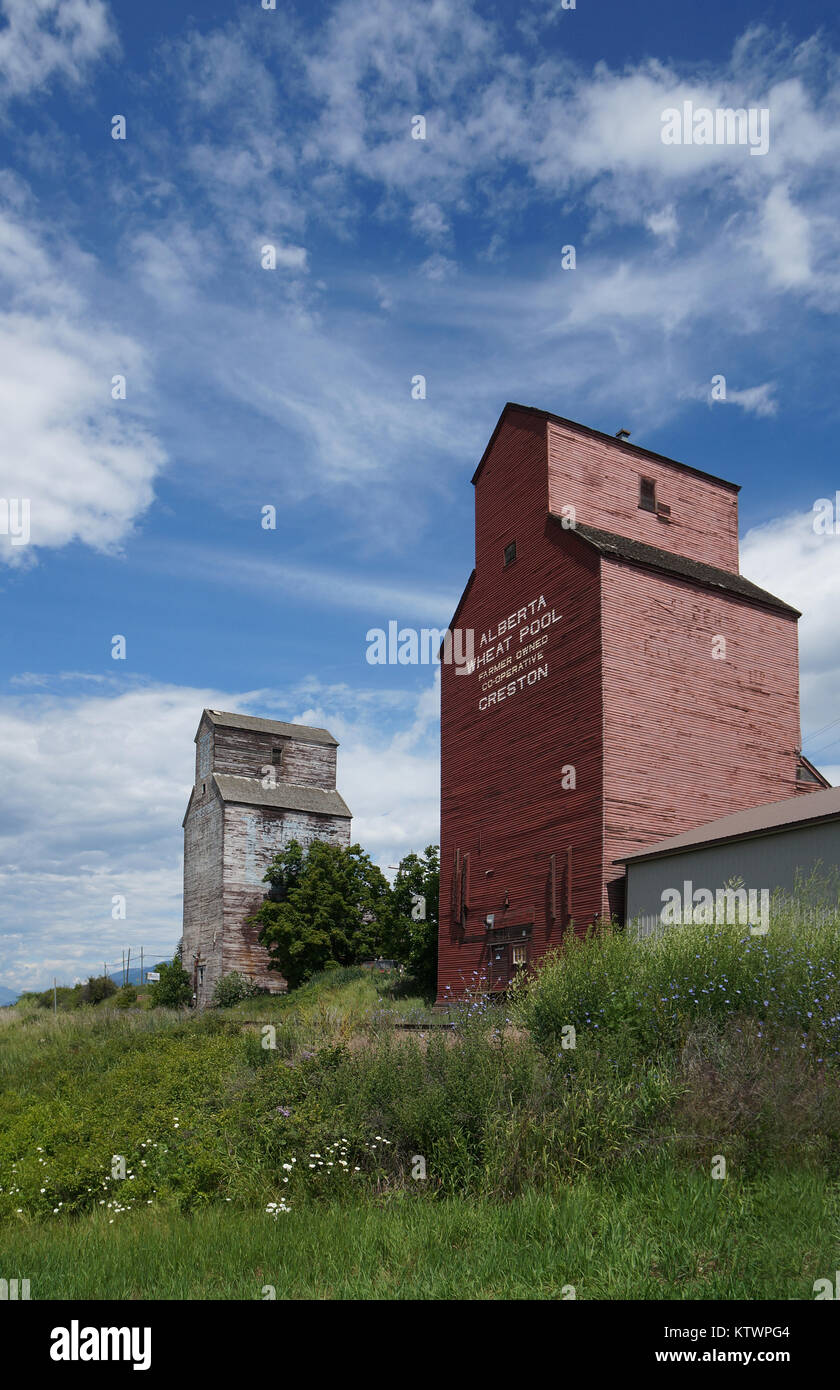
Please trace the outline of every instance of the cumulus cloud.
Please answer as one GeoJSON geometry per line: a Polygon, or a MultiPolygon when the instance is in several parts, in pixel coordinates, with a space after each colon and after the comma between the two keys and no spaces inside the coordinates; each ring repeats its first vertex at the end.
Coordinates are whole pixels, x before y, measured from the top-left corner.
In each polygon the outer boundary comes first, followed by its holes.
{"type": "MultiPolygon", "coordinates": [[[[814,529],[820,515],[819,511],[792,512],[748,531],[741,542],[741,573],[800,609],[803,615],[799,624],[802,728],[805,736],[837,718],[837,690],[840,683],[840,646],[837,639],[837,599],[840,576],[840,534],[814,529]]],[[[837,761],[836,731],[804,742],[805,753],[821,767],[837,761]]]]}
{"type": "Polygon", "coordinates": [[[153,480],[165,461],[164,450],[133,408],[149,384],[146,353],[136,341],[102,321],[62,270],[74,268],[73,254],[53,254],[36,230],[9,210],[0,213],[0,275],[10,308],[0,315],[0,414],[3,436],[0,494],[6,499],[27,500],[30,519],[28,544],[16,544],[11,535],[0,531],[0,560],[24,565],[39,547],[58,547],[77,539],[101,551],[116,547],[153,500],[153,480]],[[114,377],[125,377],[125,400],[112,398],[114,377]]]}

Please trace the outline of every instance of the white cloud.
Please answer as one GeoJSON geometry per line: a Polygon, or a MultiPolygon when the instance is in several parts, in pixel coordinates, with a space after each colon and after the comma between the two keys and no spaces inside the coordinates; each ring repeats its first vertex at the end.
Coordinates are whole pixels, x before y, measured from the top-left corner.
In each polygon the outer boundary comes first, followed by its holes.
{"type": "Polygon", "coordinates": [[[704,401],[713,406],[728,404],[737,405],[745,411],[760,417],[774,416],[778,410],[778,404],[774,397],[776,386],[771,382],[766,382],[753,387],[740,389],[734,388],[727,382],[725,396],[713,395],[712,392],[719,384],[715,382],[715,388],[711,382],[684,389],[680,394],[682,399],[704,401]]]}
{"type": "Polygon", "coordinates": [[[0,95],[11,97],[26,96],[35,89],[43,89],[53,77],[60,76],[73,86],[81,83],[91,65],[119,47],[110,21],[107,5],[101,0],[2,0],[0,7],[5,23],[0,33],[0,95]]]}
{"type": "MultiPolygon", "coordinates": [[[[801,711],[803,736],[820,728],[838,717],[837,691],[840,686],[840,642],[836,618],[840,589],[840,534],[817,534],[814,530],[815,512],[794,512],[749,530],[741,542],[741,572],[748,578],[800,609],[799,636],[801,680],[801,711]]],[[[836,747],[830,747],[831,733],[804,744],[805,752],[820,766],[823,748],[836,761],[836,747]]]]}
{"type": "Polygon", "coordinates": [[[768,264],[771,284],[786,288],[805,286],[811,282],[813,273],[810,262],[811,233],[808,217],[792,203],[787,189],[778,184],[768,195],[763,207],[759,234],[752,243],[768,264]]]}
{"type": "Polygon", "coordinates": [[[0,214],[0,274],[12,308],[0,316],[0,414],[3,436],[0,495],[7,499],[30,499],[30,544],[14,545],[10,536],[0,534],[0,558],[17,565],[25,564],[39,547],[58,547],[77,539],[102,551],[115,548],[153,499],[153,479],[165,461],[163,450],[136,412],[148,383],[147,360],[139,344],[100,320],[72,279],[82,266],[87,273],[90,261],[71,250],[55,255],[33,228],[10,214],[0,214]],[[112,378],[126,377],[126,400],[112,399],[112,378]]]}

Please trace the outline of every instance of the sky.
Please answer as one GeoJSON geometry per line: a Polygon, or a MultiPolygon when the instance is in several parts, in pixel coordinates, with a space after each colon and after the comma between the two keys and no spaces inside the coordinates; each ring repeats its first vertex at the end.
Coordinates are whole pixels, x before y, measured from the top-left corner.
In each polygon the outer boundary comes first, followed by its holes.
{"type": "Polygon", "coordinates": [[[345,0],[332,4],[158,0],[0,0],[0,789],[0,985],[17,989],[71,981],[143,947],[148,959],[171,955],[181,933],[182,820],[193,778],[194,736],[204,706],[327,726],[339,740],[339,788],[354,813],[353,835],[383,868],[438,839],[438,684],[434,666],[372,666],[365,660],[371,627],[445,627],[473,564],[473,471],[507,399],[547,409],[740,483],[741,572],[800,608],[803,748],[834,782],[840,781],[839,531],[814,531],[816,499],[839,500],[836,314],[840,300],[840,34],[833,4],[725,0],[687,7],[660,0],[495,4],[456,0],[345,0]],[[769,110],[769,148],[663,143],[662,111],[692,107],[769,110]],[[3,499],[31,499],[28,543],[4,524],[3,499]],[[126,920],[111,918],[116,894],[126,897],[126,920]],[[714,377],[725,377],[726,400],[712,396],[714,377]]]}

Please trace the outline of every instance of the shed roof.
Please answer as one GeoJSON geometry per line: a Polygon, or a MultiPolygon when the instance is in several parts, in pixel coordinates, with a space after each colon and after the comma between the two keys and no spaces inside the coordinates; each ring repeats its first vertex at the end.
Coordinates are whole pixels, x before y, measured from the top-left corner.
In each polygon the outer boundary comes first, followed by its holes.
{"type": "Polygon", "coordinates": [[[335,790],[328,791],[317,787],[286,782],[278,780],[274,787],[264,787],[260,779],[213,772],[213,780],[223,801],[228,803],[262,806],[351,819],[351,813],[340,794],[335,790]]]}
{"type": "Polygon", "coordinates": [[[612,862],[629,864],[728,841],[776,832],[789,827],[806,825],[840,819],[840,786],[821,791],[795,794],[783,800],[758,806],[720,818],[617,859],[612,862]]]}
{"type": "MultiPolygon", "coordinates": [[[[632,539],[583,524],[578,522],[570,531],[598,550],[602,555],[679,576],[706,587],[737,595],[790,614],[795,617],[801,616],[798,610],[740,575],[632,539]]],[[[550,512],[552,519],[560,523],[562,518],[550,512]]]]}
{"type": "Polygon", "coordinates": [[[273,734],[279,737],[285,737],[301,742],[338,746],[338,741],[325,729],[246,715],[219,711],[207,708],[203,712],[202,718],[207,717],[213,725],[273,734]]]}

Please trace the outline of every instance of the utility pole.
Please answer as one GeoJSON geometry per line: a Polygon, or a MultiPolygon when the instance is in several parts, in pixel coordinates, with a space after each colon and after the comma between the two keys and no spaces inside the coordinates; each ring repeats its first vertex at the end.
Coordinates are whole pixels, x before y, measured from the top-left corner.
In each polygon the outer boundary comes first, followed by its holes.
{"type": "Polygon", "coordinates": [[[140,980],[139,982],[142,987],[144,981],[144,949],[145,948],[141,947],[140,954],[141,959],[140,974],[140,980]]]}
{"type": "Polygon", "coordinates": [[[57,1014],[57,980],[54,976],[54,1014],[57,1014]]]}
{"type": "Polygon", "coordinates": [[[122,984],[125,985],[125,947],[122,950],[122,984]]]}
{"type": "Polygon", "coordinates": [[[128,983],[130,975],[130,963],[131,949],[129,946],[128,951],[126,973],[125,977],[124,984],[128,983]]]}

